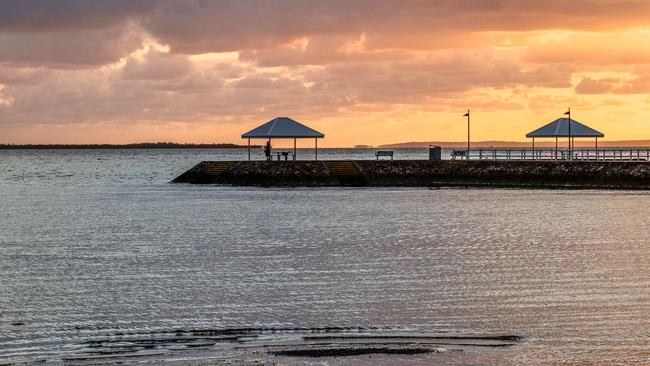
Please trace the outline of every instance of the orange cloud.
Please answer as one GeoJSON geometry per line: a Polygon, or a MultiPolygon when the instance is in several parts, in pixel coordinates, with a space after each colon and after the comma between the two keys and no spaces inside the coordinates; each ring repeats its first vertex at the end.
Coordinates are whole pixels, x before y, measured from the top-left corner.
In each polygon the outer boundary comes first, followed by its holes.
{"type": "Polygon", "coordinates": [[[549,32],[545,39],[530,45],[524,57],[524,61],[540,63],[575,63],[588,66],[595,65],[630,65],[650,63],[650,48],[641,46],[650,44],[650,30],[642,29],[628,29],[623,31],[588,33],[565,33],[561,32],[559,36],[553,37],[553,33],[549,32]]]}

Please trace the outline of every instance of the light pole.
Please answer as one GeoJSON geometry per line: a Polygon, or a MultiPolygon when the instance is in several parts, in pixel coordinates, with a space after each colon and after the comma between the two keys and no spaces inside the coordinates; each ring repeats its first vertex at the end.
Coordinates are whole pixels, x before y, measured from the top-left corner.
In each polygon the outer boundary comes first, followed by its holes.
{"type": "Polygon", "coordinates": [[[568,129],[569,149],[569,160],[572,160],[572,150],[573,148],[571,130],[571,110],[569,106],[567,113],[566,111],[564,114],[564,115],[568,115],[568,129]]]}
{"type": "Polygon", "coordinates": [[[467,113],[462,116],[467,117],[467,152],[466,159],[469,159],[470,153],[470,110],[468,109],[467,113]]]}

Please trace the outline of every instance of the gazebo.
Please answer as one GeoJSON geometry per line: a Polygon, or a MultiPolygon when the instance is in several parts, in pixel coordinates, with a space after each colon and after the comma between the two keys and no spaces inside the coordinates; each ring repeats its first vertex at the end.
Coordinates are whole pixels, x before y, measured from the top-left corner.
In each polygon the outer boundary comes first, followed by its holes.
{"type": "Polygon", "coordinates": [[[248,139],[248,160],[251,160],[250,139],[268,139],[269,143],[273,139],[283,139],[292,138],[294,143],[293,148],[293,159],[296,160],[296,140],[299,138],[314,138],[315,144],[315,157],[317,161],[318,141],[319,138],[324,138],[324,134],[310,128],[288,117],[277,117],[242,135],[242,138],[248,139]]]}
{"type": "Polygon", "coordinates": [[[560,118],[546,125],[527,134],[526,135],[527,138],[532,138],[532,149],[535,150],[535,138],[555,138],[555,154],[557,157],[558,145],[558,138],[563,138],[565,137],[569,139],[569,150],[571,151],[573,148],[575,138],[595,138],[595,148],[598,149],[598,138],[604,137],[604,134],[589,127],[579,122],[569,118],[560,118]]]}

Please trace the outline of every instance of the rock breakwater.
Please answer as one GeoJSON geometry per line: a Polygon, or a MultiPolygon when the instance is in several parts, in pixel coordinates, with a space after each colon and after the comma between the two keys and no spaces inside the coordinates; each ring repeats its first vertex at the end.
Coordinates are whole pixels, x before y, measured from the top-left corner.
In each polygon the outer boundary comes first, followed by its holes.
{"type": "Polygon", "coordinates": [[[307,187],[330,186],[426,186],[433,187],[456,186],[533,188],[633,189],[650,190],[650,162],[520,161],[440,161],[418,160],[381,160],[379,161],[347,161],[356,167],[357,176],[350,179],[350,174],[343,176],[332,168],[328,169],[328,162],[316,161],[285,161],[275,162],[258,161],[222,162],[205,161],[198,164],[172,181],[173,183],[218,184],[241,186],[300,186],[307,187]]]}

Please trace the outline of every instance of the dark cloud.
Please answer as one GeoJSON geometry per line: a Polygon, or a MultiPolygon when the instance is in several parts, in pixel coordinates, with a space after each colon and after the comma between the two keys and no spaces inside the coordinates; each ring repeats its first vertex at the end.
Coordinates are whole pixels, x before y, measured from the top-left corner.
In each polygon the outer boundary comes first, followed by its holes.
{"type": "Polygon", "coordinates": [[[56,68],[77,68],[94,67],[117,61],[143,45],[144,36],[137,26],[130,24],[119,24],[110,28],[96,29],[84,31],[71,31],[24,33],[12,33],[0,34],[0,63],[11,63],[30,67],[37,66],[46,66],[56,68]]]}
{"type": "Polygon", "coordinates": [[[582,30],[598,30],[624,28],[636,25],[647,25],[650,21],[650,3],[644,1],[592,0],[562,1],[558,0],[536,1],[493,0],[463,1],[443,0],[439,1],[417,0],[394,1],[358,0],[305,1],[301,0],[233,0],[211,1],[192,0],[183,2],[169,1],[155,8],[151,15],[143,17],[143,25],[158,39],[171,46],[172,52],[187,53],[215,52],[272,48],[299,38],[327,35],[356,35],[365,32],[369,40],[368,46],[373,49],[385,47],[400,47],[400,42],[406,47],[424,47],[432,44],[431,40],[449,38],[455,35],[486,31],[527,31],[551,29],[582,30]]]}
{"type": "MultiPolygon", "coordinates": [[[[94,65],[112,62],[121,57],[138,44],[132,37],[123,37],[130,32],[121,29],[139,25],[140,31],[170,46],[172,53],[194,54],[243,50],[242,59],[255,61],[262,65],[325,64],[334,60],[359,61],[361,57],[380,59],[394,58],[396,49],[430,49],[464,47],[476,33],[488,31],[529,31],[551,29],[584,30],[596,31],[650,24],[650,2],[638,0],[577,0],[570,2],[555,0],[540,1],[490,0],[463,1],[449,0],[432,1],[426,0],[340,0],[318,1],[290,0],[191,0],[185,1],[163,0],[108,0],[98,1],[76,0],[11,0],[0,2],[0,62],[48,63],[78,65],[94,65]],[[381,53],[345,53],[340,48],[347,41],[357,39],[361,34],[365,35],[364,51],[385,51],[381,53]],[[281,48],[287,44],[303,37],[311,38],[314,44],[305,50],[281,48]],[[97,52],[88,52],[94,42],[97,52]]],[[[543,49],[538,52],[531,51],[530,59],[543,59],[550,54],[543,49]]]]}
{"type": "Polygon", "coordinates": [[[134,18],[151,11],[155,2],[148,0],[103,0],[99,1],[77,0],[6,0],[0,2],[0,32],[45,32],[104,28],[120,23],[127,18],[134,18]]]}
{"type": "Polygon", "coordinates": [[[92,67],[114,62],[141,46],[146,34],[135,22],[146,13],[152,11],[156,2],[139,0],[111,0],[101,1],[67,0],[54,1],[42,0],[0,1],[0,63],[9,63],[60,68],[92,67]]]}
{"type": "Polygon", "coordinates": [[[346,3],[338,0],[323,2],[318,1],[312,2],[278,0],[270,1],[248,0],[192,1],[167,1],[164,6],[158,6],[151,15],[143,19],[143,26],[162,42],[171,46],[172,52],[189,53],[221,52],[274,47],[300,37],[321,34],[335,34],[359,28],[353,22],[357,20],[355,14],[365,6],[371,5],[369,1],[347,2],[349,12],[345,11],[346,3]]]}

